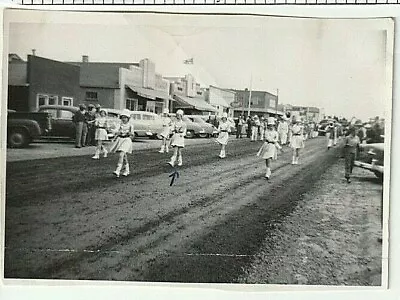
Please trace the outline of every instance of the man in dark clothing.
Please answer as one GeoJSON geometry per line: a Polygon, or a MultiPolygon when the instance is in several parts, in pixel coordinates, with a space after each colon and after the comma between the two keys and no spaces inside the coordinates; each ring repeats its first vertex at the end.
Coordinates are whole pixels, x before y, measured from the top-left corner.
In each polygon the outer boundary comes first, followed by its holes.
{"type": "Polygon", "coordinates": [[[249,115],[247,118],[247,138],[250,138],[251,136],[252,124],[252,120],[249,115]]]}
{"type": "Polygon", "coordinates": [[[96,110],[94,105],[90,104],[88,106],[88,110],[86,113],[86,118],[88,131],[85,145],[88,146],[95,146],[95,133],[96,129],[94,125],[95,117],[96,110]]]}
{"type": "Polygon", "coordinates": [[[84,145],[85,141],[85,139],[83,139],[83,131],[86,118],[85,117],[85,113],[86,107],[83,103],[79,105],[79,110],[75,113],[74,117],[74,121],[76,132],[75,146],[76,148],[80,148],[84,145]]]}

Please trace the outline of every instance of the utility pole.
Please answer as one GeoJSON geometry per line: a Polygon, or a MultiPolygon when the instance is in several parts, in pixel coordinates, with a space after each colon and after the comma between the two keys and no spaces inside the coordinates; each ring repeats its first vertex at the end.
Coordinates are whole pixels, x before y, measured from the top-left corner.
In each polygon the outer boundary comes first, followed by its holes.
{"type": "Polygon", "coordinates": [[[278,116],[278,108],[279,94],[279,89],[277,89],[276,105],[276,119],[278,116]]]}
{"type": "Polygon", "coordinates": [[[249,96],[248,111],[248,117],[250,117],[251,104],[252,90],[252,75],[251,73],[250,86],[249,96]]]}

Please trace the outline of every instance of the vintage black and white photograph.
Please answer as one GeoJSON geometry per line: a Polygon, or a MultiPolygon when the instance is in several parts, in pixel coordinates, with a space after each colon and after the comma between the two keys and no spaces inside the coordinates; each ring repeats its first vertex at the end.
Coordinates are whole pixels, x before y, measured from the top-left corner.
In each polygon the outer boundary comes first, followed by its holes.
{"type": "Polygon", "coordinates": [[[6,113],[2,113],[2,126],[7,126],[4,183],[4,279],[49,279],[141,282],[262,284],[268,285],[367,286],[386,287],[388,271],[388,231],[393,50],[393,21],[389,19],[336,19],[233,15],[145,13],[101,13],[34,11],[11,9],[6,11],[4,72],[6,113]]]}

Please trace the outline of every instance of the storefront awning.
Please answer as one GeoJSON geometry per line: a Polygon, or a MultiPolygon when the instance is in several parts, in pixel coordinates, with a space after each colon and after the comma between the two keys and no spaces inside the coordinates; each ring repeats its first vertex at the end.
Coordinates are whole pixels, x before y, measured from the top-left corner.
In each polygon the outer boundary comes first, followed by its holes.
{"type": "Polygon", "coordinates": [[[218,110],[204,100],[200,98],[192,98],[178,95],[174,95],[174,97],[173,97],[177,102],[179,107],[184,108],[192,108],[203,111],[215,112],[218,110]]]}
{"type": "Polygon", "coordinates": [[[275,110],[273,109],[269,109],[268,107],[267,112],[269,113],[283,116],[284,114],[284,112],[275,110]]]}
{"type": "Polygon", "coordinates": [[[148,89],[140,87],[132,86],[133,85],[128,85],[126,86],[134,92],[135,92],[140,96],[146,98],[153,99],[151,100],[156,100],[156,98],[165,99],[169,99],[169,95],[160,91],[148,89]]]}

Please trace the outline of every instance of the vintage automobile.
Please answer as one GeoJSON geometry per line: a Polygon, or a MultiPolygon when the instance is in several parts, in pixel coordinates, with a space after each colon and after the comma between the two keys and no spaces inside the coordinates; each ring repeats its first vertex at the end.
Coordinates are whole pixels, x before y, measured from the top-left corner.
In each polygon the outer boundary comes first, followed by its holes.
{"type": "Polygon", "coordinates": [[[22,148],[28,146],[33,140],[40,139],[50,131],[51,131],[52,122],[50,113],[40,112],[17,112],[13,110],[7,110],[7,145],[12,148],[22,148]]]}
{"type": "MultiPolygon", "coordinates": [[[[75,126],[72,120],[73,115],[80,109],[73,106],[51,105],[43,105],[39,107],[39,112],[47,112],[52,116],[51,121],[51,130],[46,134],[45,138],[62,138],[75,139],[75,126]]],[[[108,133],[109,137],[113,137],[113,131],[119,121],[119,119],[112,115],[108,115],[108,119],[110,127],[108,129],[108,133]]]]}
{"type": "Polygon", "coordinates": [[[199,134],[199,137],[203,138],[216,136],[218,133],[217,128],[211,124],[207,123],[201,116],[195,115],[186,115],[191,121],[201,126],[205,131],[205,133],[203,133],[199,134]]]}
{"type": "MultiPolygon", "coordinates": [[[[130,120],[134,125],[135,137],[140,137],[159,138],[159,134],[161,133],[163,126],[161,118],[156,114],[151,112],[141,111],[129,111],[131,117],[130,120]]],[[[112,116],[119,120],[120,115],[122,112],[122,110],[114,109],[107,109],[108,116],[112,116]]],[[[128,110],[123,110],[126,111],[128,110]]]]}
{"type": "Polygon", "coordinates": [[[369,170],[375,174],[379,179],[383,181],[384,169],[384,143],[372,143],[370,144],[361,144],[359,147],[354,164],[354,166],[369,170]]]}

